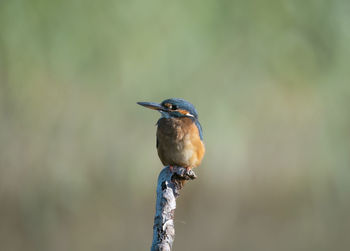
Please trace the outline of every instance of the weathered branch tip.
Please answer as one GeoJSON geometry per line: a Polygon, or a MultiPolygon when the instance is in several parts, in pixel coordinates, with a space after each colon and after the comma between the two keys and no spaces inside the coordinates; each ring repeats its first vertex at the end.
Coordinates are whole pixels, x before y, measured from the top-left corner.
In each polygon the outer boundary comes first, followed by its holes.
{"type": "Polygon", "coordinates": [[[192,180],[198,178],[192,169],[187,169],[183,167],[172,167],[172,172],[169,166],[163,168],[158,177],[157,190],[156,211],[154,220],[153,233],[153,239],[151,249],[151,251],[171,251],[175,235],[174,220],[174,215],[176,207],[176,199],[186,180],[192,180]]]}

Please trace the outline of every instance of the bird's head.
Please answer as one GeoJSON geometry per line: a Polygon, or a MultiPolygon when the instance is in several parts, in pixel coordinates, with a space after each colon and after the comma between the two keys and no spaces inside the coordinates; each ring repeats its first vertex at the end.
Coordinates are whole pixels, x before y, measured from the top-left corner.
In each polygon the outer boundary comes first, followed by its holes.
{"type": "Polygon", "coordinates": [[[198,119],[198,115],[196,110],[194,106],[189,102],[183,99],[177,98],[171,98],[165,100],[160,103],[148,102],[137,102],[138,104],[143,106],[154,110],[158,110],[162,115],[162,117],[169,118],[189,117],[193,117],[194,119],[198,119]]]}

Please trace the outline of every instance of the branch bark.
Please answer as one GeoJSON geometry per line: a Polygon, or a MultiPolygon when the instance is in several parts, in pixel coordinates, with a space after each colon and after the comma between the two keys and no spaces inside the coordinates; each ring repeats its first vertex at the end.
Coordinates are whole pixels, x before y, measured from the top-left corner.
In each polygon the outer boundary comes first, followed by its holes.
{"type": "Polygon", "coordinates": [[[192,180],[196,178],[195,173],[191,169],[187,170],[186,168],[182,167],[178,167],[174,166],[171,171],[169,166],[163,168],[158,177],[157,190],[156,211],[154,219],[153,234],[153,239],[151,249],[151,251],[171,251],[175,235],[174,219],[174,215],[176,207],[176,199],[179,195],[180,191],[183,187],[186,180],[192,180]]]}

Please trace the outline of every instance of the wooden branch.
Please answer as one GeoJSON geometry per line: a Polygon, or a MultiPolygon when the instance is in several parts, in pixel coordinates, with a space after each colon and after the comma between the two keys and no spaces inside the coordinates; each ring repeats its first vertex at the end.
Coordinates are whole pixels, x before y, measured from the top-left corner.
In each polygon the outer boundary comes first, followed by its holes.
{"type": "Polygon", "coordinates": [[[151,249],[151,251],[171,251],[171,250],[175,235],[174,219],[174,215],[176,207],[176,199],[186,180],[191,180],[196,178],[195,173],[191,169],[187,170],[186,168],[174,166],[171,171],[170,167],[164,167],[160,173],[158,177],[157,190],[156,211],[154,220],[153,233],[153,239],[151,249]]]}

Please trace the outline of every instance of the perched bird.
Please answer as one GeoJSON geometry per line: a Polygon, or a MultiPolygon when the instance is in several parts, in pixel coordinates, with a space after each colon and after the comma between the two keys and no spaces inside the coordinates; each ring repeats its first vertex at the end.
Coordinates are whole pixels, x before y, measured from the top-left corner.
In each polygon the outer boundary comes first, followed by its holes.
{"type": "Polygon", "coordinates": [[[157,134],[156,144],[158,155],[164,166],[169,166],[172,171],[173,166],[179,166],[184,167],[188,170],[194,167],[199,166],[205,153],[205,149],[203,141],[202,129],[198,119],[198,115],[194,106],[186,100],[178,98],[165,99],[161,104],[150,102],[138,102],[138,104],[151,109],[159,111],[161,113],[161,117],[157,123],[157,134]]]}

